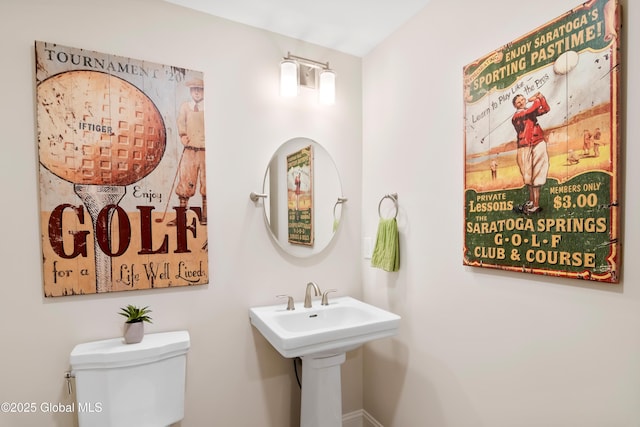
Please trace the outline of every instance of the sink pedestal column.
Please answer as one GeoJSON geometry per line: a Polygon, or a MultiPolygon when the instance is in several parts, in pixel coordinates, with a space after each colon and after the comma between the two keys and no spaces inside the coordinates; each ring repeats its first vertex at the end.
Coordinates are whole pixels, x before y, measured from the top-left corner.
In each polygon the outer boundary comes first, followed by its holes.
{"type": "Polygon", "coordinates": [[[301,414],[300,427],[342,427],[341,376],[340,366],[346,359],[345,352],[328,357],[316,358],[308,356],[302,356],[302,371],[301,414]]]}

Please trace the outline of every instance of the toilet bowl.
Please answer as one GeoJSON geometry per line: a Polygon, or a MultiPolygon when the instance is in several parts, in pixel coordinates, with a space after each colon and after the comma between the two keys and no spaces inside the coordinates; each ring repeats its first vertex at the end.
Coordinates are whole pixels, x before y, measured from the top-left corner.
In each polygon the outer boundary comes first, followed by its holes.
{"type": "Polygon", "coordinates": [[[142,342],[135,344],[125,344],[122,338],[111,339],[80,344],[73,349],[70,355],[71,370],[76,382],[76,410],[80,427],[165,427],[182,420],[184,416],[184,402],[186,371],[186,355],[190,345],[190,338],[187,330],[161,333],[146,334],[142,342]]]}

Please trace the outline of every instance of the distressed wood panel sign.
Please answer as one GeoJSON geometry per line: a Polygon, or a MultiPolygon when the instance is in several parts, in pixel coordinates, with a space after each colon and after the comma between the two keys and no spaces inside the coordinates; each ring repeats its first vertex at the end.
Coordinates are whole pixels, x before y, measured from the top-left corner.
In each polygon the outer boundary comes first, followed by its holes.
{"type": "Polygon", "coordinates": [[[204,88],[202,72],[37,41],[35,45],[36,62],[37,114],[40,193],[40,224],[42,240],[44,293],[46,297],[207,284],[209,280],[208,267],[207,214],[204,125],[204,88]]]}
{"type": "Polygon", "coordinates": [[[288,243],[309,246],[313,246],[314,242],[313,217],[313,150],[312,146],[308,146],[286,156],[287,168],[288,206],[288,243]]]}
{"type": "Polygon", "coordinates": [[[463,263],[467,265],[613,283],[619,283],[620,262],[619,177],[620,41],[619,6],[617,0],[591,0],[579,5],[567,13],[464,67],[465,141],[465,238],[463,263]]]}

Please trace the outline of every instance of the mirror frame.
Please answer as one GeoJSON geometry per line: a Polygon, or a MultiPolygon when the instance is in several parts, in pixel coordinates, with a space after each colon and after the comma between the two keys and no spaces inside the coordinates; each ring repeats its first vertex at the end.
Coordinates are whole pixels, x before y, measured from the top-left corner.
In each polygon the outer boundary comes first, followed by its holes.
{"type": "Polygon", "coordinates": [[[263,215],[266,227],[272,239],[286,253],[297,258],[307,258],[323,252],[330,244],[339,228],[342,215],[343,204],[347,199],[343,197],[341,178],[334,160],[325,148],[317,142],[309,138],[303,137],[296,137],[286,141],[275,151],[267,165],[263,181],[263,215]],[[312,223],[313,245],[289,243],[288,230],[290,180],[288,176],[290,172],[287,167],[287,156],[308,146],[312,146],[311,187],[313,192],[312,207],[312,223]]]}

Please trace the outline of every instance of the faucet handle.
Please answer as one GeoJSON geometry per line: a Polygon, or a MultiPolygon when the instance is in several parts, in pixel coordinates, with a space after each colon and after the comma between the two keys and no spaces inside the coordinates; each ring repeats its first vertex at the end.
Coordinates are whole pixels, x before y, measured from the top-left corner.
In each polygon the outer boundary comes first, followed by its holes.
{"type": "Polygon", "coordinates": [[[287,306],[286,310],[295,310],[294,300],[292,296],[284,295],[278,295],[275,297],[280,298],[287,298],[287,306]]]}
{"type": "Polygon", "coordinates": [[[321,305],[329,305],[328,300],[328,294],[332,292],[337,292],[337,289],[331,289],[326,291],[322,294],[322,298],[321,305]]]}

